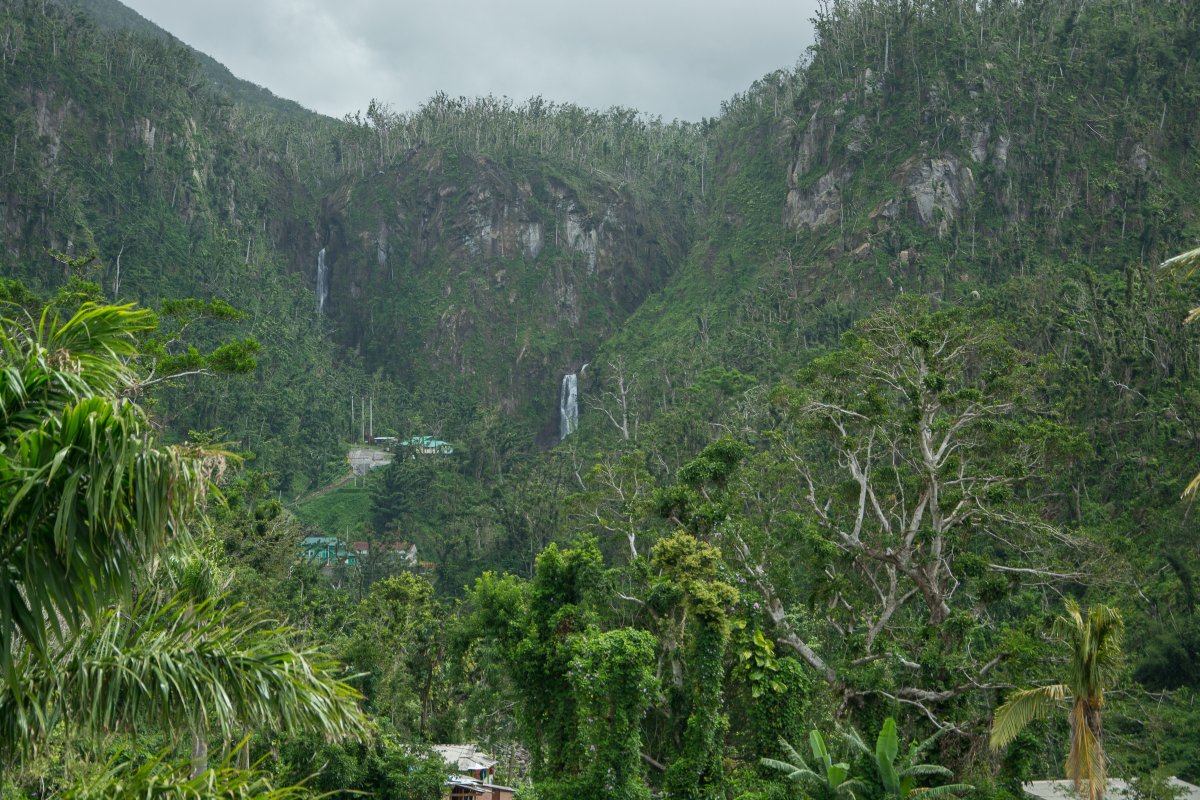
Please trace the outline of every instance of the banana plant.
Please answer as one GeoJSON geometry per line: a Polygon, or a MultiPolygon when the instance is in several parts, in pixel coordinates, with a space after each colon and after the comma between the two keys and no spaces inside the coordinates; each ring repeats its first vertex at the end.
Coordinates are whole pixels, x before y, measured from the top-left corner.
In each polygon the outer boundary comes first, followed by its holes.
{"type": "Polygon", "coordinates": [[[921,787],[916,784],[921,776],[952,777],[953,773],[941,765],[920,763],[919,759],[930,749],[940,736],[940,732],[912,747],[901,758],[899,750],[899,738],[894,718],[888,717],[882,726],[873,751],[865,742],[857,731],[852,728],[844,735],[848,742],[874,764],[880,784],[888,800],[932,800],[939,797],[956,795],[970,791],[975,788],[968,784],[957,783],[931,787],[921,787]]]}
{"type": "Polygon", "coordinates": [[[820,732],[814,729],[810,732],[809,742],[815,764],[819,772],[809,767],[803,757],[785,740],[781,738],[780,743],[788,760],[784,761],[767,758],[760,759],[763,765],[783,772],[788,780],[808,785],[811,792],[821,800],[855,800],[855,791],[865,787],[861,781],[849,777],[849,765],[843,762],[834,763],[832,757],[820,732]]]}

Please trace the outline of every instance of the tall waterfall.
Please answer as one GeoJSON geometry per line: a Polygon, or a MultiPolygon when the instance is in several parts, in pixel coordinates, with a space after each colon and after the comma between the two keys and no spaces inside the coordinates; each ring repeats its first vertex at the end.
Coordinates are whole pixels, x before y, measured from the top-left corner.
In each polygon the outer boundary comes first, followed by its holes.
{"type": "Polygon", "coordinates": [[[329,283],[328,268],[326,267],[325,258],[326,250],[323,248],[319,251],[317,264],[316,289],[318,312],[323,315],[329,292],[329,283]]]}
{"type": "Polygon", "coordinates": [[[563,440],[577,429],[578,423],[578,379],[576,374],[572,373],[564,376],[561,386],[560,395],[560,440],[563,440]]]}

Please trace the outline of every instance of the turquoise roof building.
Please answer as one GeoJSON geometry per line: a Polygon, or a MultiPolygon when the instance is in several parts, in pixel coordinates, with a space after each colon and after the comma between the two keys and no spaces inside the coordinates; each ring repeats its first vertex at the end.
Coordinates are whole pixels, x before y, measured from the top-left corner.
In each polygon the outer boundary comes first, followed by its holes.
{"type": "Polygon", "coordinates": [[[413,452],[424,455],[448,455],[454,452],[452,445],[444,441],[438,440],[430,436],[414,436],[400,443],[400,447],[410,448],[413,452]]]}
{"type": "Polygon", "coordinates": [[[344,559],[349,556],[349,552],[346,548],[336,537],[320,536],[310,536],[303,539],[302,546],[303,554],[306,559],[329,565],[337,563],[339,559],[344,559]]]}

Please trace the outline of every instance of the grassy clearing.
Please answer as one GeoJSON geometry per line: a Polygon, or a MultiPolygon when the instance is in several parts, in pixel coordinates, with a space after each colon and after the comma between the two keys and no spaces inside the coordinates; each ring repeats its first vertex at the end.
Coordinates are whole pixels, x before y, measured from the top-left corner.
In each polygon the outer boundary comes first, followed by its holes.
{"type": "Polygon", "coordinates": [[[361,479],[328,492],[301,499],[292,509],[298,518],[308,524],[320,529],[323,534],[332,536],[341,535],[353,537],[370,524],[371,488],[378,479],[378,473],[368,476],[365,482],[361,479]]]}

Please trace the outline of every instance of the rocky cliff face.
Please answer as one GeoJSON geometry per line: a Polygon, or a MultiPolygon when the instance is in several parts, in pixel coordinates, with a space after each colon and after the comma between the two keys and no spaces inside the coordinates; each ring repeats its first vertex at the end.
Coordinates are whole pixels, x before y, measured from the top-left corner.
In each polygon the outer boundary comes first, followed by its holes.
{"type": "MultiPolygon", "coordinates": [[[[831,111],[821,102],[814,103],[803,127],[794,137],[794,156],[787,170],[787,192],[784,208],[784,225],[798,232],[822,228],[847,221],[843,193],[869,158],[877,168],[879,156],[870,132],[873,125],[863,113],[846,122],[849,94],[831,111]]],[[[875,205],[869,218],[893,221],[905,219],[944,237],[968,205],[977,201],[977,184],[971,168],[963,160],[967,157],[980,164],[989,159],[991,124],[985,121],[964,134],[963,156],[951,150],[928,154],[926,143],[918,144],[918,152],[895,165],[885,185],[858,187],[858,193],[886,197],[875,205]]],[[[995,147],[995,162],[1006,164],[1008,137],[1001,137],[995,147]]],[[[868,69],[861,80],[868,96],[878,92],[868,69]]]]}
{"type": "Polygon", "coordinates": [[[415,396],[448,393],[459,406],[485,405],[557,429],[557,386],[564,373],[578,368],[648,295],[664,284],[686,251],[687,234],[678,201],[673,216],[637,193],[637,180],[613,178],[573,161],[522,154],[490,159],[438,138],[376,159],[371,129],[308,116],[294,126],[280,125],[275,111],[234,106],[204,89],[191,54],[166,41],[110,37],[71,17],[42,14],[31,6],[21,11],[34,34],[10,42],[0,83],[0,101],[9,112],[0,124],[8,180],[0,190],[0,232],[4,232],[4,273],[48,292],[67,278],[66,269],[46,256],[46,249],[97,256],[81,273],[113,296],[153,304],[168,296],[217,296],[249,310],[290,308],[280,326],[324,335],[361,355],[364,367],[393,378],[415,396]],[[93,74],[65,69],[54,43],[73,37],[80,54],[106,54],[114,69],[93,74]],[[318,302],[318,262],[323,249],[325,291],[318,302]]]}
{"type": "Polygon", "coordinates": [[[479,157],[468,157],[429,148],[411,151],[401,165],[345,184],[326,198],[312,240],[291,249],[293,263],[309,285],[315,285],[318,250],[325,247],[330,280],[326,316],[336,339],[360,352],[371,369],[379,368],[408,383],[439,379],[481,389],[480,398],[512,411],[532,403],[548,426],[560,374],[587,358],[648,294],[664,284],[685,248],[685,236],[627,191],[602,179],[560,174],[542,165],[519,170],[479,157]]]}

